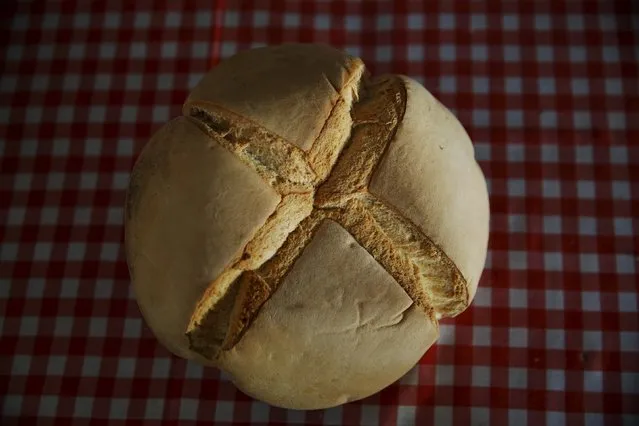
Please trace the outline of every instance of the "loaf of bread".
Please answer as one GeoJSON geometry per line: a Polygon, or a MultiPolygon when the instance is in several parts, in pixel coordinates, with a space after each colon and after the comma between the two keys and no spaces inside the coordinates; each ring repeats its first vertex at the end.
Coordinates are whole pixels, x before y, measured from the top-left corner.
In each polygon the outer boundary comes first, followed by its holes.
{"type": "Polygon", "coordinates": [[[277,406],[301,409],[325,408],[366,397],[393,383],[414,366],[438,337],[438,319],[462,313],[473,298],[485,261],[488,237],[489,207],[485,179],[476,161],[470,139],[456,118],[416,81],[399,75],[370,77],[362,61],[323,45],[290,44],[244,51],[219,64],[199,82],[184,104],[183,115],[161,127],[142,151],[132,172],[126,203],[125,238],[127,259],[135,294],[145,320],[161,343],[176,355],[225,370],[243,392],[277,406]]]}

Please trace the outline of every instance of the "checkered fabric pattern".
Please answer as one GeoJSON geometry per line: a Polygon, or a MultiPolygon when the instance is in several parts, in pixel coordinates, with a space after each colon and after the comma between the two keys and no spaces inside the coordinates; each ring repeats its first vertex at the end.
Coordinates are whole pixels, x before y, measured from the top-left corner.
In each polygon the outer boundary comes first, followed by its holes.
{"type": "Polygon", "coordinates": [[[639,324],[637,287],[639,280],[639,5],[632,1],[355,2],[263,1],[259,7],[219,3],[201,8],[194,2],[109,1],[3,2],[0,30],[0,387],[2,425],[48,425],[193,424],[420,425],[639,425],[639,324]],[[326,42],[362,57],[373,73],[403,73],[418,79],[458,116],[475,142],[476,155],[489,181],[492,212],[490,249],[486,269],[473,306],[456,319],[442,321],[440,342],[400,381],[368,399],[323,411],[289,411],[268,406],[239,393],[224,374],[174,357],[159,345],[143,321],[132,294],[122,248],[124,195],[134,157],[152,133],[179,111],[188,91],[215,62],[243,48],[286,41],[326,42]]]}

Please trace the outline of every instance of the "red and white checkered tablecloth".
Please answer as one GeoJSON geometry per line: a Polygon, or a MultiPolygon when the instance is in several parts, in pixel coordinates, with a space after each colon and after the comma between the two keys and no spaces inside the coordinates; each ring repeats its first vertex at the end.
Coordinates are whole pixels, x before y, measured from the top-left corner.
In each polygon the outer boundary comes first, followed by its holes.
{"type": "Polygon", "coordinates": [[[258,6],[223,4],[199,6],[194,2],[108,1],[3,2],[0,23],[0,400],[2,425],[236,424],[397,425],[639,425],[639,322],[637,290],[639,271],[639,4],[631,1],[346,2],[268,1],[258,6]],[[287,411],[258,402],[238,392],[225,375],[173,356],[160,346],[143,321],[132,294],[122,248],[124,195],[135,154],[162,123],[177,115],[189,90],[215,62],[243,48],[286,41],[327,42],[363,58],[373,73],[402,73],[416,78],[457,114],[475,142],[476,154],[489,181],[492,212],[489,258],[474,305],[458,318],[443,321],[441,340],[406,377],[378,394],[361,401],[322,411],[287,411]]]}

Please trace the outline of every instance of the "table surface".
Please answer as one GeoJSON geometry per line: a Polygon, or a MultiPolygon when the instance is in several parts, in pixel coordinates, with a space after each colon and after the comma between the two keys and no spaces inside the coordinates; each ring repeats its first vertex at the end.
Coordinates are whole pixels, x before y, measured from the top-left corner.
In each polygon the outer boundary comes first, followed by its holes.
{"type": "Polygon", "coordinates": [[[547,1],[527,2],[281,2],[271,1],[258,8],[220,3],[199,8],[194,2],[7,2],[0,19],[0,202],[0,397],[2,424],[109,424],[203,424],[359,424],[596,425],[639,424],[638,238],[639,222],[639,7],[631,1],[547,1]],[[362,57],[372,73],[403,73],[419,80],[459,117],[475,143],[475,153],[488,180],[492,213],[490,251],[475,303],[459,317],[443,321],[441,339],[403,379],[370,398],[328,410],[302,412],[274,408],[239,393],[224,373],[173,357],[161,347],[143,321],[132,295],[123,249],[123,201],[134,157],[155,130],[177,114],[188,92],[211,66],[242,48],[288,41],[325,42],[362,57]]]}

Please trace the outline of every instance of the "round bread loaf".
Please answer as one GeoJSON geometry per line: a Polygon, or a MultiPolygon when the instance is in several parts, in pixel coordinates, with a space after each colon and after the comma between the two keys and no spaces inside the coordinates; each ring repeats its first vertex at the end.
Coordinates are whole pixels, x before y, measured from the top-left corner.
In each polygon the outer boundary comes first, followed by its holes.
{"type": "Polygon", "coordinates": [[[471,140],[455,117],[418,83],[400,75],[369,77],[361,60],[326,46],[291,44],[244,51],[218,65],[200,81],[184,104],[183,115],[161,127],[142,151],[134,167],[127,196],[125,234],[127,260],[135,292],[143,316],[161,343],[176,355],[226,370],[243,392],[277,406],[301,409],[324,408],[367,397],[397,380],[414,366],[438,337],[438,318],[459,315],[472,301],[484,265],[488,238],[489,207],[485,180],[475,160],[471,140]]]}

